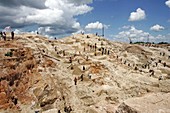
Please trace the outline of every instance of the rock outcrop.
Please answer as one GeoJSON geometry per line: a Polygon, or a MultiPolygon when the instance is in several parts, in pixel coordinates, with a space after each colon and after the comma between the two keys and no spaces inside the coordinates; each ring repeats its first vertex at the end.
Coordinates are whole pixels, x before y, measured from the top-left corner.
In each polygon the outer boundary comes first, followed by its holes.
{"type": "Polygon", "coordinates": [[[116,113],[169,113],[170,111],[169,105],[170,101],[170,93],[153,93],[155,94],[151,93],[153,94],[148,94],[142,97],[133,98],[126,100],[118,106],[117,111],[116,109],[116,113]]]}

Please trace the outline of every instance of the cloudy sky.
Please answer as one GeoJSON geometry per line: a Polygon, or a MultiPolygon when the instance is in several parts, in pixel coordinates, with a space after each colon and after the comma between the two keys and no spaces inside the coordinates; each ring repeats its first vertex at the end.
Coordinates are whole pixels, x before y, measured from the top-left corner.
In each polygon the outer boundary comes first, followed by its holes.
{"type": "Polygon", "coordinates": [[[101,34],[101,30],[104,25],[105,29],[105,37],[111,40],[128,42],[128,38],[130,38],[134,41],[146,41],[149,36],[149,41],[153,42],[157,42],[164,41],[170,42],[170,0],[1,0],[0,5],[0,30],[2,30],[9,25],[16,32],[35,32],[37,31],[43,35],[45,35],[57,37],[61,37],[84,31],[87,33],[96,33],[101,34]]]}

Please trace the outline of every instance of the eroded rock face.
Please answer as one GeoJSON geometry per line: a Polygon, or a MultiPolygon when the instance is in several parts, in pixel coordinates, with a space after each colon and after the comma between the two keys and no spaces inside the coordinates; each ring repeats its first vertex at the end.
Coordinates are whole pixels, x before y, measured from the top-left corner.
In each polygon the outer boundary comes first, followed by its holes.
{"type": "Polygon", "coordinates": [[[141,113],[139,112],[135,109],[130,106],[127,105],[123,102],[118,108],[115,113],[141,113]]]}
{"type": "Polygon", "coordinates": [[[49,109],[51,110],[47,110],[41,113],[58,113],[58,110],[56,109],[49,109]]]}
{"type": "Polygon", "coordinates": [[[170,102],[170,93],[158,93],[154,94],[150,94],[146,95],[143,97],[133,98],[126,100],[118,106],[117,111],[116,109],[115,113],[169,113],[170,111],[170,106],[169,108],[170,102]]]}

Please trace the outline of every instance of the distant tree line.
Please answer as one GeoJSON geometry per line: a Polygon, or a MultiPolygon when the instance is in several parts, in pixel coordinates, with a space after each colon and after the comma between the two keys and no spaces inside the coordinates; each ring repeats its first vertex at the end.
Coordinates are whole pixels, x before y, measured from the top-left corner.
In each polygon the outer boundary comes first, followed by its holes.
{"type": "MultiPolygon", "coordinates": [[[[134,44],[156,44],[153,42],[144,42],[141,41],[137,42],[132,43],[134,44]]],[[[160,43],[156,43],[159,44],[170,44],[167,42],[158,42],[160,43]]]]}

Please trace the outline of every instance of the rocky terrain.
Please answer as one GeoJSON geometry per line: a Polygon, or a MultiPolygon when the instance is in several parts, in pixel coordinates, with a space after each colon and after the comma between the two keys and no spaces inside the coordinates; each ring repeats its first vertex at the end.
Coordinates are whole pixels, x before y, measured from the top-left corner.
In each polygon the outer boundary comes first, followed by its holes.
{"type": "Polygon", "coordinates": [[[139,45],[116,42],[113,42],[101,37],[91,34],[80,34],[56,40],[50,40],[47,38],[39,35],[25,34],[20,35],[16,35],[14,40],[0,41],[0,112],[5,113],[36,113],[40,112],[45,113],[170,113],[170,45],[158,46],[160,45],[139,45]]]}

